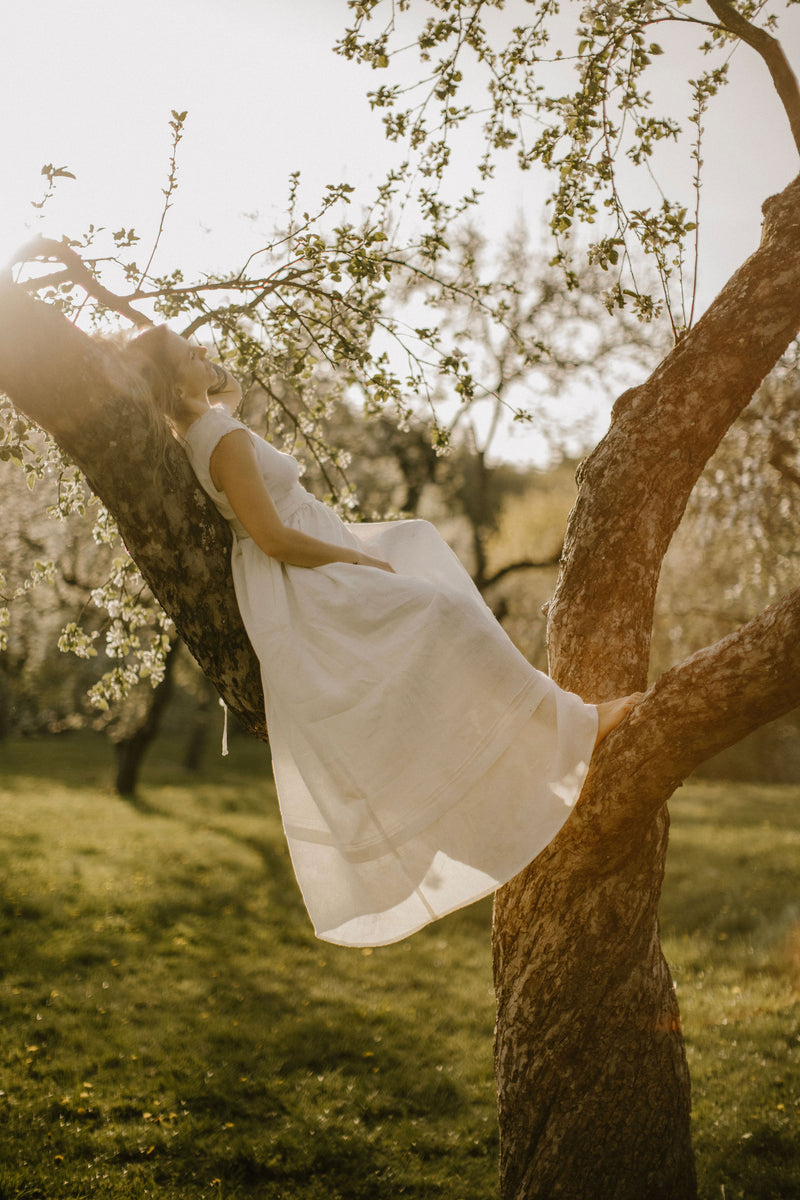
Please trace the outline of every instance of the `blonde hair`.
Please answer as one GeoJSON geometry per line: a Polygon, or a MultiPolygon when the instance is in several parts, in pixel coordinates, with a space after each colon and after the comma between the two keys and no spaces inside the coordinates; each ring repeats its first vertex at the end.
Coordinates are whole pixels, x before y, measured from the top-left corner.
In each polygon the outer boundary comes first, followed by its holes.
{"type": "Polygon", "coordinates": [[[169,352],[168,329],[164,324],[133,333],[115,333],[98,339],[105,344],[106,369],[110,382],[130,398],[146,420],[148,431],[154,442],[153,467],[153,481],[169,464],[168,450],[173,440],[180,441],[175,423],[181,412],[182,396],[173,362],[169,352]]]}
{"type": "Polygon", "coordinates": [[[151,327],[136,335],[129,343],[129,351],[140,361],[143,380],[155,403],[156,408],[167,420],[173,426],[181,411],[183,398],[177,380],[175,366],[169,352],[169,344],[167,340],[169,333],[166,324],[151,327]]]}

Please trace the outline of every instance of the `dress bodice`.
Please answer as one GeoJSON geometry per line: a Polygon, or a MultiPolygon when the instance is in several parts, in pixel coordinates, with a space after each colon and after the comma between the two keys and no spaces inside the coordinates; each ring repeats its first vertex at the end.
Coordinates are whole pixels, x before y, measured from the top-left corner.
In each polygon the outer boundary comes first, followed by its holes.
{"type": "Polygon", "coordinates": [[[285,521],[301,506],[313,500],[312,496],[299,482],[299,465],[292,456],[278,450],[220,407],[212,406],[190,425],[184,436],[183,444],[191,465],[199,481],[218,509],[239,537],[248,536],[236,516],[225,494],[214,486],[210,471],[210,459],[217,444],[225,435],[236,430],[244,430],[252,440],[261,476],[281,519],[285,521]]]}

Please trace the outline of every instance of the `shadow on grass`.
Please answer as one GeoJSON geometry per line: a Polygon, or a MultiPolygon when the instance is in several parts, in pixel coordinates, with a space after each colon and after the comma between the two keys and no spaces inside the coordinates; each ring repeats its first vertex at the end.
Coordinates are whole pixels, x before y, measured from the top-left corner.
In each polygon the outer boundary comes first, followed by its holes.
{"type": "Polygon", "coordinates": [[[58,744],[23,746],[0,813],[5,987],[0,996],[0,1047],[5,1095],[0,1097],[0,1181],[8,1195],[133,1200],[156,1193],[164,1200],[219,1195],[214,1179],[223,1181],[225,1199],[394,1200],[397,1196],[487,1199],[495,1189],[496,1128],[490,1070],[492,1007],[488,989],[488,902],[446,920],[407,943],[364,954],[316,941],[293,875],[262,753],[259,773],[205,778],[188,786],[157,762],[145,778],[146,816],[91,782],[101,776],[107,748],[75,740],[72,757],[58,744]]]}

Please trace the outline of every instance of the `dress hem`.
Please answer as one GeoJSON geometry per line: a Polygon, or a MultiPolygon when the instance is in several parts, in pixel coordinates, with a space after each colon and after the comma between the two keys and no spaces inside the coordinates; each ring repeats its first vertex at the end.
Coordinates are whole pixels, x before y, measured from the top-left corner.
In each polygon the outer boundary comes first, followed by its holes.
{"type": "Polygon", "coordinates": [[[289,840],[333,847],[346,861],[356,863],[368,862],[396,849],[422,832],[458,802],[469,782],[491,767],[513,741],[519,729],[530,717],[543,698],[546,688],[542,681],[544,677],[533,677],[520,691],[512,702],[507,713],[495,723],[458,770],[430,794],[426,802],[418,808],[415,820],[387,830],[382,827],[370,804],[372,818],[380,832],[373,838],[355,845],[345,845],[338,841],[332,833],[308,829],[284,821],[284,832],[289,840]],[[535,700],[536,704],[530,713],[524,711],[525,705],[535,700]],[[503,728],[503,737],[498,737],[499,728],[503,728]]]}
{"type": "MultiPolygon", "coordinates": [[[[431,911],[420,889],[416,889],[418,897],[429,910],[427,915],[402,928],[388,937],[336,937],[337,931],[344,929],[349,924],[356,925],[365,919],[356,917],[327,931],[320,932],[312,921],[315,937],[327,943],[353,949],[361,947],[377,947],[395,944],[418,932],[427,926],[467,906],[486,898],[508,883],[534,862],[538,857],[564,828],[578,803],[588,774],[591,758],[591,754],[581,765],[577,771],[570,802],[564,805],[565,812],[564,819],[545,842],[541,844],[531,857],[524,857],[500,877],[484,887],[480,887],[449,902],[441,910],[431,911]]],[[[596,735],[597,719],[595,715],[594,730],[596,735]]]]}
{"type": "MultiPolygon", "coordinates": [[[[591,763],[591,751],[587,756],[577,764],[570,788],[570,796],[564,800],[564,818],[544,840],[531,836],[534,847],[530,854],[522,852],[512,865],[483,886],[476,880],[474,888],[468,888],[440,908],[432,908],[418,883],[414,890],[418,899],[428,912],[406,925],[397,926],[390,936],[355,934],[356,927],[372,920],[373,926],[380,924],[376,914],[352,917],[326,931],[320,931],[311,919],[315,937],[324,942],[353,949],[364,947],[392,946],[438,920],[491,895],[530,866],[561,832],[579,802],[591,763]],[[354,935],[344,937],[344,931],[349,926],[354,929],[354,935]]],[[[587,733],[591,739],[590,748],[594,749],[597,727],[597,708],[589,717],[587,733]]],[[[392,912],[397,916],[397,907],[380,914],[386,924],[390,922],[392,912]]],[[[483,879],[490,877],[483,871],[483,879]]]]}

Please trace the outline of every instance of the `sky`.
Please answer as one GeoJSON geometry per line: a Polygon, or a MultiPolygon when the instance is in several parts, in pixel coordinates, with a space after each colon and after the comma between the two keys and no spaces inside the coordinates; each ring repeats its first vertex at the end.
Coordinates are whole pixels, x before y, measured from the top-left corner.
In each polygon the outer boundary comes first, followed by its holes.
{"type": "MultiPolygon", "coordinates": [[[[312,208],[326,183],[347,181],[357,186],[356,203],[368,200],[398,152],[384,140],[379,114],[370,112],[364,93],[384,79],[333,54],[331,47],[351,18],[344,0],[154,0],[25,0],[4,13],[0,65],[2,188],[0,195],[0,260],[5,261],[33,234],[80,236],[89,226],[134,227],[149,248],[159,223],[170,148],[170,110],[189,111],[179,152],[179,185],[154,270],[167,270],[179,263],[197,271],[230,268],[267,240],[284,212],[289,172],[302,171],[304,207],[312,208]],[[42,219],[30,203],[43,197],[42,164],[68,167],[77,178],[62,180],[42,219]]],[[[704,149],[706,162],[700,302],[704,306],[758,241],[761,202],[793,177],[798,164],[785,119],[761,59],[745,46],[732,59],[732,84],[710,114],[704,149]]],[[[522,212],[536,234],[541,227],[548,182],[536,171],[523,175],[508,164],[488,192],[478,216],[484,229],[497,238],[522,212]]],[[[686,76],[703,68],[684,30],[657,32],[668,52],[660,59],[656,90],[686,89],[686,76]]],[[[796,6],[781,16],[781,38],[791,60],[800,66],[800,12],[796,6]]],[[[688,177],[686,154],[676,155],[666,172],[688,177]]],[[[510,0],[504,19],[518,20],[523,0],[510,0]]],[[[695,11],[709,11],[697,0],[695,11]]]]}

